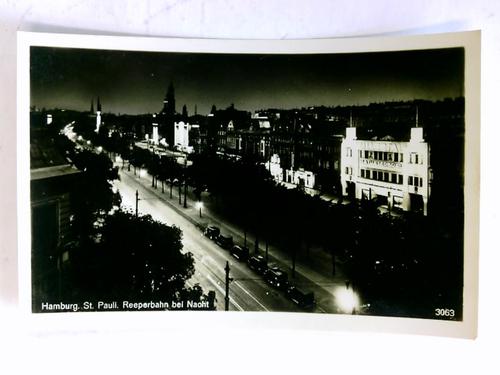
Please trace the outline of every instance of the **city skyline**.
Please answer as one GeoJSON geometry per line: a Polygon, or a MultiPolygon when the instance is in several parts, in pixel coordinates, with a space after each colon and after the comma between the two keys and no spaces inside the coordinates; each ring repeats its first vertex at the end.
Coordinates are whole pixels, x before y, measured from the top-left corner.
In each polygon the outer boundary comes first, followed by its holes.
{"type": "Polygon", "coordinates": [[[462,48],[349,54],[281,55],[261,55],[139,52],[38,47],[31,47],[31,105],[40,108],[59,108],[89,111],[92,99],[95,105],[98,96],[105,112],[132,114],[154,113],[161,110],[168,85],[171,81],[175,87],[176,109],[180,113],[185,104],[191,116],[196,106],[198,114],[208,114],[213,104],[218,108],[225,108],[232,104],[239,109],[251,111],[267,108],[291,109],[312,106],[333,106],[364,105],[375,102],[416,100],[414,99],[436,100],[463,96],[464,55],[462,48]]]}

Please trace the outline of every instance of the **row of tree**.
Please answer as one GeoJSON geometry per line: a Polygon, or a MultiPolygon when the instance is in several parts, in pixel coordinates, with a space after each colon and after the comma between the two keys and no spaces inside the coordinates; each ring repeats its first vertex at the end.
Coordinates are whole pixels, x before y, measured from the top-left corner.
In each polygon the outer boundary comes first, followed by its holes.
{"type": "MultiPolygon", "coordinates": [[[[183,251],[182,232],[179,228],[156,221],[149,215],[137,216],[130,212],[120,209],[121,196],[113,187],[113,181],[119,178],[118,170],[106,153],[99,153],[78,147],[64,135],[58,135],[56,141],[57,145],[81,172],[79,182],[71,196],[73,213],[72,228],[75,240],[68,245],[71,260],[64,270],[66,297],[67,301],[149,301],[184,302],[182,306],[186,309],[187,301],[198,302],[207,301],[210,309],[215,308],[213,296],[209,297],[197,283],[191,287],[186,284],[194,273],[194,259],[191,253],[183,251]]],[[[106,136],[101,138],[108,141],[100,143],[109,147],[112,141],[121,151],[128,149],[119,139],[106,136]]],[[[99,134],[92,140],[98,144],[99,134]]]]}
{"type": "MultiPolygon", "coordinates": [[[[335,275],[337,263],[342,263],[345,272],[360,293],[370,300],[379,299],[382,313],[393,303],[412,305],[401,314],[408,315],[433,312],[429,306],[446,303],[460,305],[460,295],[456,277],[460,274],[460,236],[443,237],[435,223],[430,219],[417,214],[402,214],[398,217],[380,214],[374,202],[364,201],[347,205],[330,203],[317,196],[311,196],[298,189],[289,189],[276,183],[263,165],[249,158],[238,160],[224,158],[212,153],[195,154],[191,157],[193,164],[185,169],[171,158],[158,156],[149,151],[135,148],[131,156],[131,163],[146,168],[156,181],[183,181],[185,188],[188,184],[197,192],[208,189],[213,203],[211,208],[229,221],[239,224],[244,230],[246,236],[251,233],[255,239],[255,251],[263,245],[275,244],[289,254],[293,272],[298,257],[307,260],[312,247],[320,248],[331,256],[331,272],[335,275]],[[451,262],[455,268],[453,277],[444,278],[442,270],[451,262]]],[[[458,312],[462,306],[455,306],[458,312]]]]}
{"type": "Polygon", "coordinates": [[[106,148],[118,153],[135,168],[145,168],[153,177],[152,186],[169,184],[171,193],[173,186],[179,186],[179,200],[184,186],[184,201],[189,185],[193,190],[196,199],[200,200],[202,191],[209,191],[213,209],[220,215],[244,228],[245,236],[253,234],[255,249],[270,243],[277,245],[290,255],[293,271],[297,258],[308,259],[311,247],[320,248],[331,256],[331,272],[335,275],[337,263],[342,263],[345,271],[353,284],[370,299],[377,298],[402,304],[412,303],[411,311],[432,311],[429,305],[443,304],[454,305],[459,312],[461,299],[460,290],[463,242],[458,231],[442,233],[438,215],[428,218],[410,214],[404,214],[398,218],[380,214],[374,204],[368,201],[346,205],[329,203],[316,196],[311,196],[298,189],[289,189],[276,184],[265,167],[255,159],[245,158],[236,161],[208,152],[191,156],[192,165],[188,167],[180,165],[171,157],[162,157],[150,151],[131,146],[130,141],[118,134],[107,138],[106,148]],[[445,277],[442,271],[448,264],[449,271],[445,277]]]}

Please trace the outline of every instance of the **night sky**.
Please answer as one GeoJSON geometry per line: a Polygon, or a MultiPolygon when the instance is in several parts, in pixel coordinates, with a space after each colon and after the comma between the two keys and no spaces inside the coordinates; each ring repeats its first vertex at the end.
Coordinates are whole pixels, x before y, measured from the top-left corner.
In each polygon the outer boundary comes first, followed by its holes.
{"type": "Polygon", "coordinates": [[[82,110],[89,110],[92,98],[100,97],[104,112],[136,114],[157,112],[163,107],[163,101],[169,82],[173,82],[175,89],[176,109],[179,113],[185,103],[191,115],[196,104],[199,114],[207,114],[213,104],[223,109],[234,103],[236,108],[251,111],[268,108],[294,108],[317,105],[333,106],[340,105],[359,105],[383,101],[424,99],[437,100],[442,98],[463,96],[464,50],[459,48],[415,51],[345,54],[299,55],[262,55],[163,53],[73,49],[63,48],[31,47],[31,105],[40,108],[58,108],[82,110]]]}

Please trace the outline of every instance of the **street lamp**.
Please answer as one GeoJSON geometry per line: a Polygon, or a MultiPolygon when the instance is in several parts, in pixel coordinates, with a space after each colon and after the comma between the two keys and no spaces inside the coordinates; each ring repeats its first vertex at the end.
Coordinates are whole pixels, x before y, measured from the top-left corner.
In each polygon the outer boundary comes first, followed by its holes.
{"type": "Polygon", "coordinates": [[[202,211],[203,203],[200,201],[199,200],[196,204],[196,208],[199,209],[199,216],[201,219],[202,215],[202,211]]]}
{"type": "Polygon", "coordinates": [[[338,287],[335,291],[335,295],[337,303],[341,310],[345,313],[355,314],[356,309],[359,305],[359,298],[352,288],[347,285],[344,287],[338,287]]]}

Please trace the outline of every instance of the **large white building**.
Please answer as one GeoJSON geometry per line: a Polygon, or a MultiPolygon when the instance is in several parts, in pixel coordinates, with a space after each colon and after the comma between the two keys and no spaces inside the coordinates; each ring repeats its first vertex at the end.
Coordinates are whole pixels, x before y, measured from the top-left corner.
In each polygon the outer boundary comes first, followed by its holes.
{"type": "Polygon", "coordinates": [[[190,126],[189,123],[185,123],[182,121],[178,122],[174,122],[174,146],[180,148],[181,150],[185,150],[188,148],[189,144],[189,130],[190,126]]]}
{"type": "Polygon", "coordinates": [[[355,127],[348,127],[346,131],[346,135],[341,145],[341,182],[343,195],[358,199],[376,199],[387,205],[389,209],[398,207],[406,211],[421,211],[427,216],[427,205],[430,194],[430,180],[431,170],[429,161],[430,147],[423,137],[423,129],[419,127],[412,128],[410,142],[403,142],[395,141],[387,137],[381,140],[357,140],[355,127]]]}

